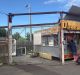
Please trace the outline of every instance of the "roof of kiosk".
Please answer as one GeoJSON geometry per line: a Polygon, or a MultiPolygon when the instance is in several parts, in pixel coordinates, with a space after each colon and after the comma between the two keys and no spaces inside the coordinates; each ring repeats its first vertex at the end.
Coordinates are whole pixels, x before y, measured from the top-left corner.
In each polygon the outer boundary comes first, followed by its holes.
{"type": "Polygon", "coordinates": [[[66,15],[64,18],[64,20],[71,20],[76,21],[80,21],[80,7],[74,6],[72,6],[69,10],[68,12],[74,14],[78,16],[66,15]]]}
{"type": "Polygon", "coordinates": [[[50,28],[45,29],[34,32],[37,33],[41,33],[43,35],[48,35],[57,34],[59,31],[59,26],[55,26],[57,25],[54,26],[50,28]]]}
{"type": "Polygon", "coordinates": [[[54,26],[54,27],[46,29],[45,29],[41,31],[42,35],[48,35],[57,34],[59,31],[59,26],[54,26]]]}
{"type": "Polygon", "coordinates": [[[64,20],[62,20],[62,27],[63,29],[67,29],[67,30],[79,30],[80,31],[80,7],[77,7],[77,6],[73,6],[69,10],[68,12],[73,14],[75,14],[75,15],[69,15],[68,14],[64,16],[64,18],[63,18],[64,20]],[[76,15],[76,16],[75,16],[76,15]]]}

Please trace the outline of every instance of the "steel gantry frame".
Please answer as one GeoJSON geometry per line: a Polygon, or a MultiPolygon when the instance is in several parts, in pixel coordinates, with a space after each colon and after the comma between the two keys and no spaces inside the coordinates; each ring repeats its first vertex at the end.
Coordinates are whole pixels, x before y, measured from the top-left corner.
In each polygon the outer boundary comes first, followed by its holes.
{"type": "MultiPolygon", "coordinates": [[[[59,24],[59,22],[54,22],[56,23],[47,23],[35,24],[31,24],[32,28],[33,27],[46,26],[51,25],[51,26],[55,24],[59,24]]],[[[26,24],[24,25],[13,25],[12,28],[15,28],[20,27],[18,28],[25,27],[30,27],[30,24],[26,24]]],[[[8,26],[0,26],[0,28],[8,28],[8,26]]]]}
{"type": "MultiPolygon", "coordinates": [[[[75,13],[70,13],[62,11],[53,11],[51,12],[40,12],[26,13],[9,13],[8,16],[8,26],[1,26],[0,27],[1,28],[7,28],[8,27],[8,34],[9,44],[8,42],[9,50],[9,64],[12,64],[12,28],[17,27],[23,27],[27,26],[25,27],[36,26],[41,26],[45,25],[43,26],[56,24],[62,25],[60,23],[60,21],[55,23],[48,23],[38,24],[34,24],[22,25],[18,25],[12,26],[12,19],[14,16],[18,16],[29,15],[39,15],[52,14],[60,14],[60,20],[64,19],[63,18],[63,14],[65,14],[75,16],[80,16],[80,15],[74,14],[75,13]]],[[[64,51],[63,47],[64,48],[62,43],[62,49],[61,47],[62,53],[62,64],[64,64],[64,51]]],[[[63,32],[62,34],[63,31],[61,29],[60,34],[61,39],[63,42],[63,32]]]]}

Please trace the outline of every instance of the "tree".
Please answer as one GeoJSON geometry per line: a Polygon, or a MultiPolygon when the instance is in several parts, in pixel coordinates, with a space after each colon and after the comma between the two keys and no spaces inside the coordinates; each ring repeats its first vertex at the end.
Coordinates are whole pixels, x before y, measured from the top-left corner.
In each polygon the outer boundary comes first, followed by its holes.
{"type": "Polygon", "coordinates": [[[4,28],[0,28],[0,37],[6,37],[7,36],[7,32],[4,28]]]}
{"type": "MultiPolygon", "coordinates": [[[[30,35],[29,31],[26,35],[26,40],[29,41],[30,41],[30,35]]],[[[31,37],[33,41],[33,33],[31,36],[31,37]]]]}
{"type": "Polygon", "coordinates": [[[30,33],[27,33],[26,36],[26,40],[29,41],[30,41],[30,33]]]}
{"type": "Polygon", "coordinates": [[[21,36],[19,39],[21,41],[26,41],[26,39],[25,38],[21,36]]]}
{"type": "Polygon", "coordinates": [[[13,34],[13,38],[17,40],[22,37],[20,35],[17,31],[16,33],[13,34]]]}

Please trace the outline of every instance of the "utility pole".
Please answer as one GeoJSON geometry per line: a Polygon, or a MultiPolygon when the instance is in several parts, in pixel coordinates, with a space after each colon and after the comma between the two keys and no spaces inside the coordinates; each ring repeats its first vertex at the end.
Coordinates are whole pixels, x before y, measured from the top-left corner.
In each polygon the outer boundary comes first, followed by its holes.
{"type": "Polygon", "coordinates": [[[25,28],[25,40],[26,38],[26,26],[25,28]]]}
{"type": "MultiPolygon", "coordinates": [[[[32,24],[31,14],[30,15],[30,41],[32,44],[32,29],[31,22],[32,24]]],[[[31,13],[31,5],[29,5],[29,13],[31,13]]]]}
{"type": "Polygon", "coordinates": [[[25,6],[28,7],[30,15],[29,15],[30,27],[30,42],[32,42],[32,28],[31,23],[32,25],[31,14],[31,5],[30,4],[25,6]]]}
{"type": "Polygon", "coordinates": [[[9,62],[7,63],[12,64],[12,16],[10,12],[8,15],[8,46],[9,58],[8,62],[9,60],[9,62]]]}
{"type": "MultiPolygon", "coordinates": [[[[30,38],[31,48],[32,56],[33,54],[33,45],[32,34],[32,25],[31,27],[32,22],[32,18],[31,14],[30,15],[30,38]]],[[[30,14],[31,12],[31,5],[29,3],[29,12],[30,14]]]]}
{"type": "Polygon", "coordinates": [[[61,27],[61,23],[62,24],[61,20],[63,20],[63,13],[60,13],[60,42],[61,46],[60,44],[61,50],[61,58],[63,66],[65,62],[64,59],[64,31],[61,27]]]}
{"type": "Polygon", "coordinates": [[[32,25],[31,27],[32,22],[31,9],[31,5],[30,4],[25,6],[28,7],[30,15],[29,16],[30,29],[30,42],[31,48],[30,49],[33,55],[33,46],[32,33],[32,25]]]}

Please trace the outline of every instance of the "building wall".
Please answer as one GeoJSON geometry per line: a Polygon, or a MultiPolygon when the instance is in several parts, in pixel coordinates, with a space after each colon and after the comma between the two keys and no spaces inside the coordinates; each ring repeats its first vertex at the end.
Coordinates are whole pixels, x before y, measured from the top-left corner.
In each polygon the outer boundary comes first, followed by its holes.
{"type": "Polygon", "coordinates": [[[45,53],[49,53],[53,56],[56,57],[60,57],[60,51],[59,47],[49,46],[42,46],[41,49],[40,53],[41,52],[45,53]]]}
{"type": "Polygon", "coordinates": [[[7,38],[3,37],[0,37],[0,62],[4,63],[8,63],[8,42],[7,38]]]}
{"type": "Polygon", "coordinates": [[[40,51],[41,53],[41,45],[34,45],[34,51],[39,53],[40,51]]]}
{"type": "Polygon", "coordinates": [[[36,32],[38,33],[34,33],[33,36],[33,41],[34,39],[33,44],[36,45],[41,45],[41,32],[36,32]]]}
{"type": "MultiPolygon", "coordinates": [[[[8,55],[8,39],[4,37],[2,39],[0,36],[0,56],[4,54],[4,52],[7,57],[8,55]]],[[[12,39],[12,55],[16,55],[16,40],[14,39],[12,39]]]]}
{"type": "Polygon", "coordinates": [[[43,38],[46,40],[46,38],[44,38],[43,36],[41,36],[41,33],[38,32],[34,34],[34,49],[36,52],[39,52],[39,53],[47,53],[47,54],[50,54],[51,56],[54,56],[54,57],[60,57],[60,50],[57,44],[57,46],[54,45],[54,37],[51,36],[51,37],[49,37],[48,42],[49,44],[48,45],[43,45],[44,41],[43,41],[43,38]],[[53,42],[53,43],[52,43],[53,42]],[[51,45],[50,45],[51,44],[51,45]]]}
{"type": "Polygon", "coordinates": [[[49,46],[42,46],[36,45],[35,47],[35,51],[41,53],[48,53],[55,57],[60,57],[60,51],[59,47],[49,46]]]}

